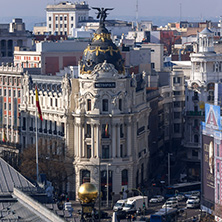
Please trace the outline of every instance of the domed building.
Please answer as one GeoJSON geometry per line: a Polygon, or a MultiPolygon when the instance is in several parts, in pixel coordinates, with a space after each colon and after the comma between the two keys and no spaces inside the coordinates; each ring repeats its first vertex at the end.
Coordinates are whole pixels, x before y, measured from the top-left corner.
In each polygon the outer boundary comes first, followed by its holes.
{"type": "Polygon", "coordinates": [[[146,100],[146,73],[144,72],[137,75],[125,73],[124,64],[120,51],[111,39],[111,35],[105,27],[102,21],[100,27],[96,32],[92,41],[83,52],[83,56],[79,66],[79,78],[72,80],[72,102],[73,111],[72,113],[74,124],[73,132],[68,136],[73,137],[72,144],[68,144],[74,147],[74,164],[76,177],[76,193],[82,183],[89,182],[95,184],[99,189],[99,167],[101,171],[101,184],[102,198],[106,200],[107,172],[109,183],[109,198],[110,200],[112,191],[117,198],[122,190],[136,188],[147,179],[147,170],[149,153],[148,148],[149,123],[148,122],[150,111],[149,103],[146,100]]]}

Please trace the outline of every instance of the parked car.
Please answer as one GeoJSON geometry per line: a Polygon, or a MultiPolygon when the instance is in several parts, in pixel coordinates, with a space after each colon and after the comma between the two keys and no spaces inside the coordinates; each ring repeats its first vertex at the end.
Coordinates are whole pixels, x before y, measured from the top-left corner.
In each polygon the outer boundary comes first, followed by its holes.
{"type": "Polygon", "coordinates": [[[173,200],[168,200],[163,204],[162,208],[174,208],[178,207],[178,201],[176,200],[177,201],[173,200]]]}
{"type": "Polygon", "coordinates": [[[185,196],[181,194],[179,194],[175,196],[178,201],[183,201],[185,198],[185,196]]]}
{"type": "Polygon", "coordinates": [[[200,196],[200,192],[198,191],[192,191],[184,193],[185,197],[188,198],[192,196],[200,196]]]}
{"type": "Polygon", "coordinates": [[[163,201],[164,199],[164,197],[160,195],[155,195],[157,196],[153,196],[149,201],[151,203],[159,203],[163,201]]]}
{"type": "Polygon", "coordinates": [[[192,196],[189,198],[188,199],[186,202],[186,207],[189,208],[195,208],[200,206],[200,201],[199,197],[195,196],[192,196]]]}

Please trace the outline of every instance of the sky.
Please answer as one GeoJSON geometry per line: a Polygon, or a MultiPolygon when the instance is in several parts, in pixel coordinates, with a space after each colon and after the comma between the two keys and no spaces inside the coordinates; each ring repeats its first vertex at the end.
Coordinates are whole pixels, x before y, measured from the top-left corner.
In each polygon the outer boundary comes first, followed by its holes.
{"type": "MultiPolygon", "coordinates": [[[[150,16],[163,16],[180,17],[180,10],[181,12],[181,17],[205,17],[203,18],[212,17],[219,17],[222,13],[222,7],[221,0],[169,0],[138,0],[138,11],[139,17],[150,16]]],[[[45,9],[47,4],[52,4],[60,2],[59,0],[1,0],[0,17],[12,17],[32,16],[45,17],[45,9]]],[[[105,7],[114,8],[109,17],[115,18],[117,16],[132,16],[136,17],[136,4],[137,0],[86,0],[90,6],[99,7],[105,7]]],[[[94,10],[90,10],[90,15],[95,17],[95,13],[94,10]]],[[[71,2],[76,2],[77,1],[71,0],[71,2]]]]}

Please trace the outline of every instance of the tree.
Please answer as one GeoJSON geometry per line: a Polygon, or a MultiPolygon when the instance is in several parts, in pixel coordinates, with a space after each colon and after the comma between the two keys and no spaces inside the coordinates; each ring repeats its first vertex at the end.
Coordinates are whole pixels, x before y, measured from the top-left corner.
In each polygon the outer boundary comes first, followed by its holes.
{"type": "MultiPolygon", "coordinates": [[[[38,150],[39,174],[45,174],[48,181],[52,182],[55,190],[58,194],[66,191],[67,190],[63,190],[64,184],[66,185],[69,176],[73,176],[74,172],[71,155],[67,152],[65,152],[65,146],[63,141],[55,140],[51,140],[43,145],[41,138],[38,144],[38,150]]],[[[31,180],[36,180],[36,146],[37,145],[33,144],[24,149],[21,155],[20,163],[19,169],[22,174],[31,180]]]]}

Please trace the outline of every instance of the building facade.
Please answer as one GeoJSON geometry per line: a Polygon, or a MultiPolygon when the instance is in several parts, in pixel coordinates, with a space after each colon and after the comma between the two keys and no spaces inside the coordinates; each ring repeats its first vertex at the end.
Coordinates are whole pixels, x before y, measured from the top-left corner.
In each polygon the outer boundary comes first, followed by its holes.
{"type": "Polygon", "coordinates": [[[185,93],[186,97],[185,108],[184,146],[186,150],[187,156],[187,170],[188,178],[195,180],[200,179],[200,169],[201,149],[200,128],[200,124],[204,119],[205,114],[204,105],[206,103],[214,103],[214,94],[215,84],[221,80],[222,76],[221,64],[222,60],[222,55],[214,53],[213,40],[214,33],[207,28],[206,28],[199,34],[198,49],[198,53],[191,53],[191,71],[190,78],[186,82],[186,89],[185,93]]]}
{"type": "Polygon", "coordinates": [[[80,3],[72,3],[68,1],[64,1],[57,4],[51,5],[47,5],[46,10],[47,30],[50,35],[52,34],[63,35],[71,35],[71,29],[73,28],[77,28],[79,22],[84,20],[88,20],[89,14],[89,9],[90,11],[88,4],[84,1],[80,3]]]}

